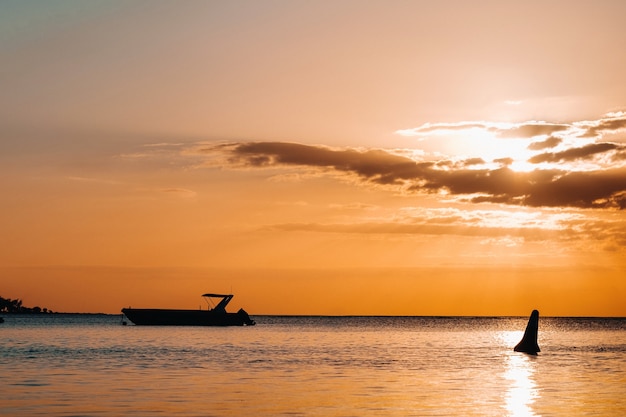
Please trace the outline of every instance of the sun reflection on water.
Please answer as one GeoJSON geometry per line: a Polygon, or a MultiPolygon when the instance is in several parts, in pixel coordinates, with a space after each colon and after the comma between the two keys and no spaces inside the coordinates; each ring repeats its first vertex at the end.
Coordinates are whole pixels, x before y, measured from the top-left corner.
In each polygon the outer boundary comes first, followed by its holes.
{"type": "MultiPolygon", "coordinates": [[[[537,385],[534,377],[535,369],[535,361],[537,357],[515,352],[511,351],[506,357],[506,366],[503,378],[509,382],[505,398],[505,407],[510,417],[527,416],[538,416],[533,410],[533,405],[539,396],[537,385]]],[[[502,337],[507,340],[517,340],[518,332],[506,332],[510,333],[502,337]]],[[[519,333],[520,338],[523,333],[519,333]]]]}

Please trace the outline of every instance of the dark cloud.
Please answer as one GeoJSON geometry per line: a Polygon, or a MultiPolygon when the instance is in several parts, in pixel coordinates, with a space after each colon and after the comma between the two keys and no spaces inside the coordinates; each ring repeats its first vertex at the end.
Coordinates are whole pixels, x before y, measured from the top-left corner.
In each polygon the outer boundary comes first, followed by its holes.
{"type": "Polygon", "coordinates": [[[542,141],[539,141],[531,143],[528,147],[529,150],[534,150],[538,151],[546,149],[554,148],[562,142],[562,139],[558,138],[558,137],[551,136],[546,139],[542,141]]]}
{"type": "Polygon", "coordinates": [[[596,137],[601,134],[605,132],[611,132],[626,128],[626,116],[620,116],[622,117],[610,118],[600,120],[598,124],[588,128],[587,131],[580,137],[596,137]]]}
{"type": "Polygon", "coordinates": [[[540,184],[536,184],[533,188],[533,192],[528,195],[525,201],[528,206],[550,206],[554,207],[565,206],[587,208],[611,208],[626,209],[626,168],[621,168],[603,171],[573,172],[560,176],[551,181],[540,184]]]}
{"type": "Polygon", "coordinates": [[[550,135],[556,132],[564,131],[571,128],[569,125],[561,124],[533,123],[527,123],[508,129],[495,128],[492,130],[496,131],[498,136],[504,138],[530,138],[543,135],[550,135]]]}
{"type": "MultiPolygon", "coordinates": [[[[407,157],[397,155],[381,150],[358,151],[353,149],[338,149],[292,143],[268,142],[230,144],[231,162],[251,167],[294,165],[333,169],[341,172],[354,174],[366,181],[378,184],[403,186],[411,192],[435,192],[446,191],[453,196],[467,196],[474,202],[489,202],[515,205],[558,207],[601,208],[626,208],[626,168],[580,172],[570,172],[562,170],[539,170],[528,172],[516,172],[505,166],[497,169],[471,169],[448,164],[441,165],[428,162],[417,162],[407,157]]],[[[559,158],[578,158],[616,148],[604,146],[582,148],[559,158]]]]}
{"type": "Polygon", "coordinates": [[[462,165],[467,166],[477,165],[481,165],[485,163],[485,161],[481,158],[470,158],[463,161],[462,165]]]}
{"type": "Polygon", "coordinates": [[[508,158],[502,158],[496,159],[495,158],[493,162],[501,164],[506,166],[510,165],[514,162],[514,158],[510,158],[506,157],[508,158]]]}
{"type": "Polygon", "coordinates": [[[435,166],[439,168],[452,168],[455,164],[453,161],[449,160],[441,160],[436,162],[435,166]]]}
{"type": "Polygon", "coordinates": [[[399,184],[406,180],[410,180],[424,176],[433,164],[429,162],[418,163],[408,158],[396,155],[380,150],[370,150],[362,152],[354,150],[334,150],[329,148],[291,143],[269,142],[239,144],[232,150],[237,162],[242,162],[251,166],[265,166],[282,164],[332,168],[339,171],[353,173],[359,176],[380,184],[399,184]]]}
{"type": "Polygon", "coordinates": [[[553,153],[545,153],[537,155],[527,160],[532,163],[554,162],[571,161],[588,158],[595,155],[624,148],[623,146],[612,143],[594,143],[581,147],[568,149],[564,151],[553,153]]]}

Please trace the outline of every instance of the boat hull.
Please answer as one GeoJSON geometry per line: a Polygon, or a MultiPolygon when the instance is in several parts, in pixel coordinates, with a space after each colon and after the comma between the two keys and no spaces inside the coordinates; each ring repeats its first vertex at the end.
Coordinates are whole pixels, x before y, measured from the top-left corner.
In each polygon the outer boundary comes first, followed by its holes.
{"type": "Polygon", "coordinates": [[[242,308],[236,313],[221,312],[213,310],[183,310],[161,309],[141,309],[125,308],[121,311],[130,321],[136,325],[169,326],[235,326],[254,325],[255,323],[242,308]]]}

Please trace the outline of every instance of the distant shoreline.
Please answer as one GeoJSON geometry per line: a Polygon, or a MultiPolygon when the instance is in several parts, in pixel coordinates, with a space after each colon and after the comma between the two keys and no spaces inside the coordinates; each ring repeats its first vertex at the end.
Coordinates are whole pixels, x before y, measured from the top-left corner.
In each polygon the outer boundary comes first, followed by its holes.
{"type": "Polygon", "coordinates": [[[117,314],[103,313],[67,312],[49,312],[45,313],[41,312],[37,313],[31,312],[4,312],[0,314],[0,316],[6,317],[13,316],[35,316],[39,317],[46,316],[74,315],[101,315],[114,316],[121,315],[121,313],[117,314]]]}

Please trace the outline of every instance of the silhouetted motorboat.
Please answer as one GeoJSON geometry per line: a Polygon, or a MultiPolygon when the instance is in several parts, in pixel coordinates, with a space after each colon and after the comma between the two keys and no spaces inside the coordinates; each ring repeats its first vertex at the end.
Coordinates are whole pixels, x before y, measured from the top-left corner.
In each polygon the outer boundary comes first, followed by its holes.
{"type": "Polygon", "coordinates": [[[256,325],[255,321],[251,319],[247,312],[242,309],[235,313],[226,312],[226,306],[234,296],[231,294],[216,294],[208,293],[202,295],[210,306],[207,310],[147,309],[124,308],[120,311],[135,325],[176,326],[233,326],[256,325]],[[217,298],[221,299],[212,309],[211,306],[211,298],[217,298]]]}

